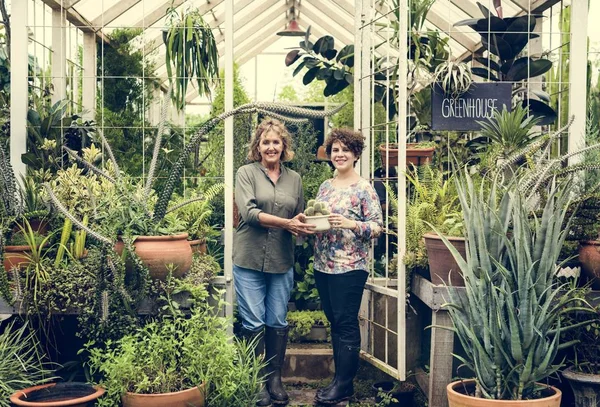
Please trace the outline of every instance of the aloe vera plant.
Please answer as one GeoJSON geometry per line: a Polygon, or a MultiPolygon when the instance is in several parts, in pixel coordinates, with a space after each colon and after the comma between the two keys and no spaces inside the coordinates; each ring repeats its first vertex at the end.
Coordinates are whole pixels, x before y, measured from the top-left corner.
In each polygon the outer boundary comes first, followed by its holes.
{"type": "Polygon", "coordinates": [[[484,181],[490,188],[476,186],[467,171],[460,171],[456,179],[457,189],[463,212],[467,244],[466,259],[462,257],[450,242],[442,236],[444,242],[455,258],[465,279],[465,293],[460,295],[453,287],[449,289],[450,299],[447,305],[455,330],[467,356],[456,356],[463,364],[474,372],[476,383],[476,397],[506,400],[519,400],[539,397],[536,392],[541,388],[536,383],[542,381],[561,367],[554,362],[559,349],[570,346],[572,342],[560,343],[560,333],[571,328],[564,325],[563,315],[578,308],[569,288],[558,284],[554,278],[558,256],[569,227],[564,228],[572,183],[551,183],[547,190],[547,197],[539,217],[533,216],[524,203],[525,198],[517,179],[504,187],[498,176],[484,181]]]}

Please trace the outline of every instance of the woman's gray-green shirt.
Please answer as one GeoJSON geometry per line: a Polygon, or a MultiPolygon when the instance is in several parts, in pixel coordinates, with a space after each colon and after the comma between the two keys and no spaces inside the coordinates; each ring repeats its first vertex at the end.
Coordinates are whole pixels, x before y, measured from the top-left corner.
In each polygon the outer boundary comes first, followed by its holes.
{"type": "Polygon", "coordinates": [[[237,173],[235,191],[235,200],[240,216],[240,221],[234,236],[234,250],[233,261],[235,265],[249,269],[271,273],[284,273],[294,265],[294,255],[292,235],[288,230],[276,228],[266,228],[260,225],[259,214],[262,212],[282,218],[290,219],[304,211],[304,199],[301,179],[298,173],[281,165],[281,174],[275,185],[268,176],[266,170],[260,163],[256,162],[240,167],[237,173]]]}

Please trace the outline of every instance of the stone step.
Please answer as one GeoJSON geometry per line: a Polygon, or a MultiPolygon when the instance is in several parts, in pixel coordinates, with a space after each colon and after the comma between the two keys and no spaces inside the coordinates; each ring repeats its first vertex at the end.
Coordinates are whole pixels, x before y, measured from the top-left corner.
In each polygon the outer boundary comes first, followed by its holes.
{"type": "Polygon", "coordinates": [[[327,380],[333,376],[334,372],[333,355],[332,350],[329,344],[314,343],[316,344],[289,344],[286,353],[285,363],[282,372],[282,377],[285,382],[299,382],[306,383],[327,380]]]}

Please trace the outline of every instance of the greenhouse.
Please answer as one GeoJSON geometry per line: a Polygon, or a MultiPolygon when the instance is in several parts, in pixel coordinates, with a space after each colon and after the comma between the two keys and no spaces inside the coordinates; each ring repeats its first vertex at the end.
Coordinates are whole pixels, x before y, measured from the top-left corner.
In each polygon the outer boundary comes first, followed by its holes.
{"type": "Polygon", "coordinates": [[[600,30],[600,1],[581,0],[0,0],[0,252],[5,270],[0,276],[0,406],[248,407],[277,405],[465,407],[479,406],[592,407],[600,405],[600,30]]]}

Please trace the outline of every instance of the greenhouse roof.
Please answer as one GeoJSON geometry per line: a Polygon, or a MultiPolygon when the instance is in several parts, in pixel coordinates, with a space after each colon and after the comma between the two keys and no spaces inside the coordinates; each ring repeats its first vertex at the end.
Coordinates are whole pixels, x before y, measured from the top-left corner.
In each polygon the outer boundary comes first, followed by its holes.
{"type": "MultiPolygon", "coordinates": [[[[143,33],[135,39],[136,45],[154,58],[158,75],[166,79],[165,50],[162,40],[162,29],[168,25],[167,12],[170,7],[187,10],[191,7],[197,7],[213,30],[221,59],[225,53],[225,0],[42,0],[50,7],[56,9],[63,7],[67,20],[85,32],[94,32],[103,42],[109,42],[108,36],[114,29],[137,27],[143,29],[143,33]]],[[[290,19],[290,8],[295,6],[295,17],[301,29],[305,30],[311,25],[311,35],[317,38],[327,34],[334,37],[337,44],[341,46],[354,43],[355,5],[353,1],[344,0],[235,0],[234,5],[234,55],[236,64],[243,65],[280,39],[276,34],[287,26],[290,19]]],[[[450,45],[454,58],[464,60],[481,48],[479,36],[467,27],[453,27],[457,21],[482,16],[475,0],[437,0],[428,14],[425,29],[443,31],[451,37],[450,45]]],[[[562,0],[501,0],[504,16],[517,16],[531,12],[540,13],[562,0]]],[[[394,17],[383,1],[375,1],[375,12],[380,15],[381,27],[374,35],[385,41],[386,24],[394,17]]],[[[492,11],[496,0],[481,0],[492,11]]],[[[186,99],[190,102],[198,96],[193,89],[186,99]]]]}

